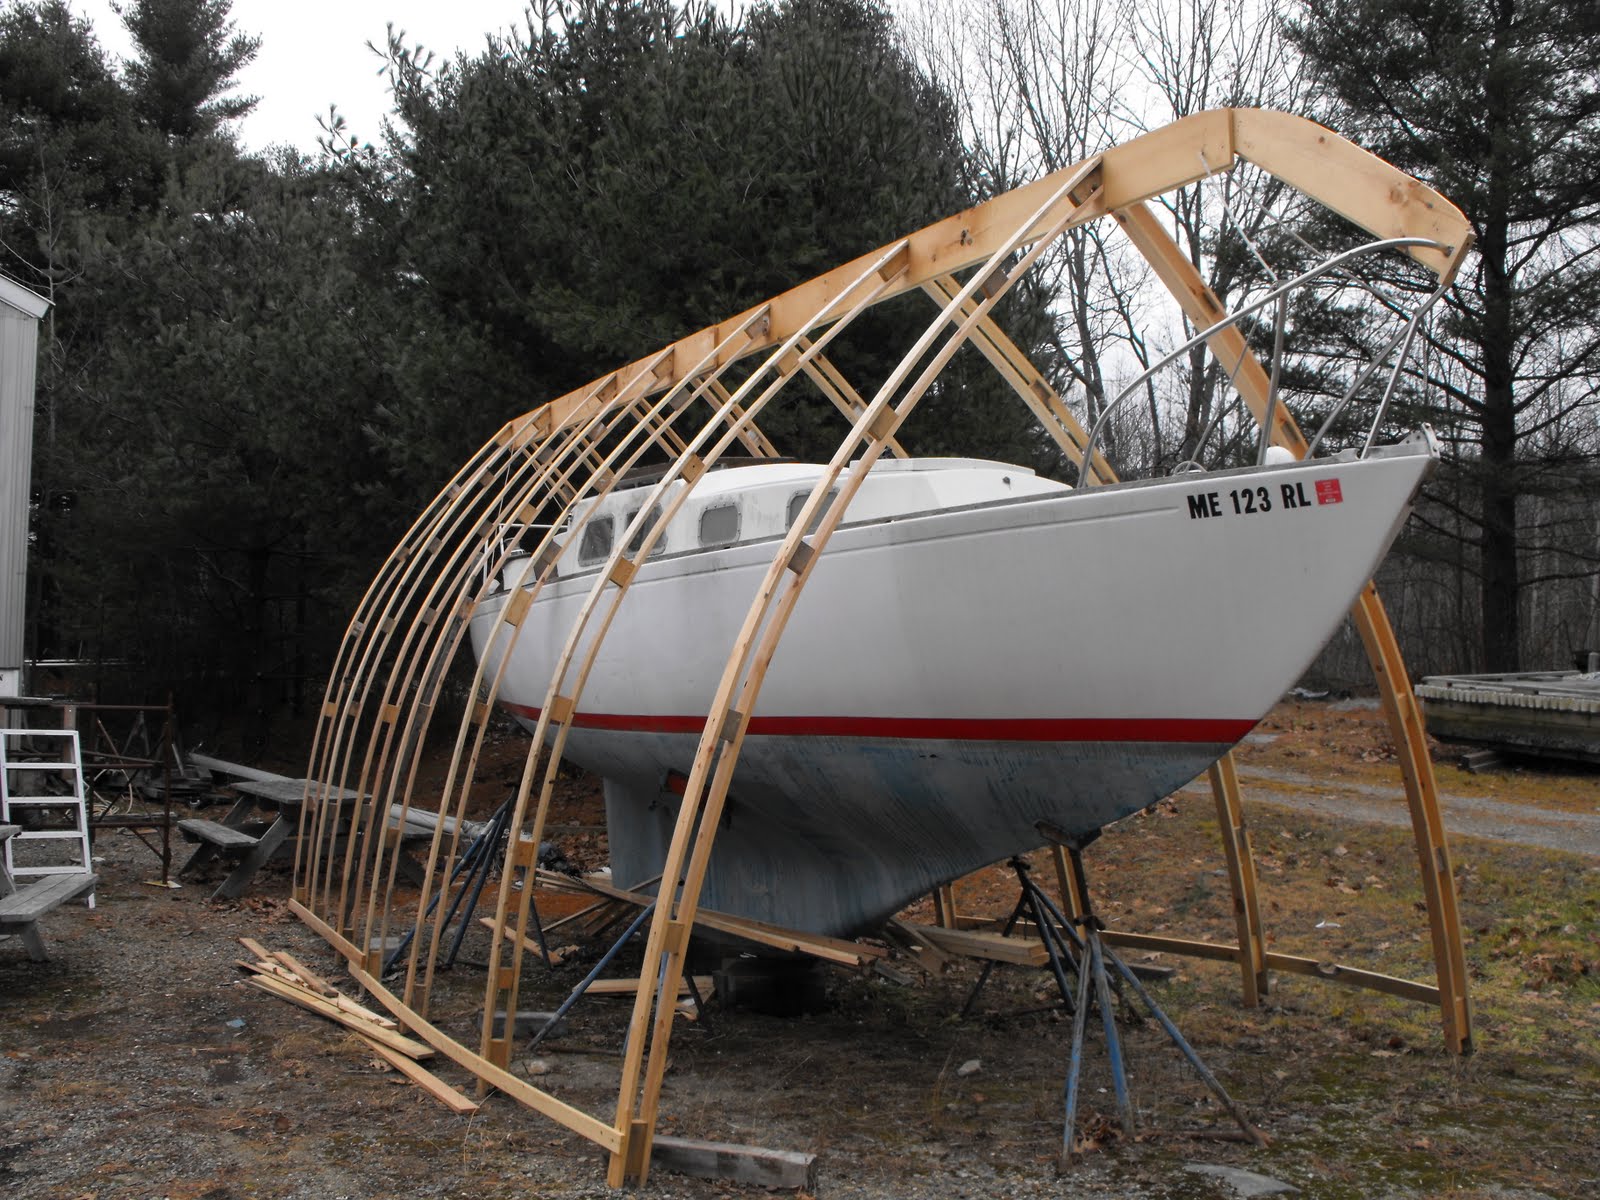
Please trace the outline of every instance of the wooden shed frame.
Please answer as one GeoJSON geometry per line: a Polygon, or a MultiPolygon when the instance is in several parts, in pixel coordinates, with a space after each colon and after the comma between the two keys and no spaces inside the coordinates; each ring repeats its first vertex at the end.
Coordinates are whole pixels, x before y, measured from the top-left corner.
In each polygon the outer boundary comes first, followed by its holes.
{"type": "MultiPolygon", "coordinates": [[[[1307,441],[1283,405],[1269,403],[1270,378],[1216,298],[1146,202],[1247,160],[1378,237],[1415,239],[1404,251],[1448,285],[1473,240],[1466,218],[1438,193],[1326,129],[1288,114],[1233,108],[1194,115],[917,231],[613,372],[507,423],[427,506],[381,568],[353,616],[331,673],[310,758],[291,905],[346,961],[352,975],[417,1036],[479,1078],[605,1149],[613,1187],[647,1176],[675,1006],[708,862],[755,701],[790,614],[866,472],[845,466],[903,452],[895,435],[959,347],[972,341],[1072,460],[1099,482],[1112,478],[1102,457],[1082,467],[1087,435],[1060,397],[991,318],[992,307],[1064,231],[1094,220],[1114,219],[1206,340],[1258,422],[1271,419],[1270,440],[1302,458],[1307,441]],[[851,423],[770,564],[733,647],[706,718],[668,851],[644,957],[628,1029],[614,1113],[590,1115],[508,1071],[523,958],[533,928],[532,877],[564,745],[591,667],[634,578],[686,494],[674,481],[693,482],[728,452],[775,456],[756,419],[795,376],[806,375],[851,423]],[[495,626],[512,640],[566,546],[577,543],[587,508],[646,457],[670,462],[601,570],[562,648],[515,795],[501,880],[526,871],[528,886],[498,889],[480,1039],[470,1047],[428,1018],[441,925],[425,912],[465,849],[458,833],[501,680],[478,665],[441,794],[424,802],[417,786],[418,751],[438,709],[447,670],[463,647],[469,619],[509,560],[506,530],[528,531],[522,579],[495,626]],[[918,288],[939,313],[872,398],[862,398],[826,356],[827,346],[869,307],[918,288]],[[439,815],[414,915],[395,908],[404,815],[423,808],[439,815]],[[384,982],[384,950],[401,934],[412,933],[402,980],[384,982]]],[[[1420,717],[1387,615],[1370,582],[1353,608],[1398,750],[1429,914],[1437,985],[1420,984],[1265,951],[1249,840],[1231,757],[1210,770],[1235,900],[1238,941],[1231,946],[1125,933],[1106,940],[1239,963],[1246,1004],[1258,1002],[1271,967],[1341,980],[1440,1005],[1446,1048],[1463,1053],[1472,1045],[1465,962],[1451,867],[1420,717]]]]}

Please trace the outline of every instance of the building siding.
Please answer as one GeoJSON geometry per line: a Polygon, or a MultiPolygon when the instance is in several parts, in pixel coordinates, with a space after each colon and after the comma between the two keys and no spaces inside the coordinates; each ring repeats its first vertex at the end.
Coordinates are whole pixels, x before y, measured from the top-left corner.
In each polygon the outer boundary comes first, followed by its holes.
{"type": "Polygon", "coordinates": [[[21,671],[24,649],[29,504],[38,330],[38,318],[0,301],[0,675],[21,671]]]}

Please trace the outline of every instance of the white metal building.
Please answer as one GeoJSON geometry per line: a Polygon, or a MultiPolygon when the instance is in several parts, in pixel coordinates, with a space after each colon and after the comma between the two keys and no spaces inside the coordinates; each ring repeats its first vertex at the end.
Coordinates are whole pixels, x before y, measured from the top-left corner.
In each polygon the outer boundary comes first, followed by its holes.
{"type": "Polygon", "coordinates": [[[21,693],[24,646],[28,527],[38,334],[39,323],[50,307],[44,298],[0,275],[0,696],[15,696],[21,693]]]}

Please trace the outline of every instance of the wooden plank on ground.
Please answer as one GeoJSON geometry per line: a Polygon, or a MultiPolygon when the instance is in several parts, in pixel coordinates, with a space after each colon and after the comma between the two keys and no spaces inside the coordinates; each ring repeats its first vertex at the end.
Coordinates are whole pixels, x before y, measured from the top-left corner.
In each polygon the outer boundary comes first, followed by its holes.
{"type": "Polygon", "coordinates": [[[279,951],[271,955],[296,975],[315,991],[319,992],[326,996],[338,995],[338,989],[325,979],[307,967],[289,952],[279,951]]]}
{"type": "Polygon", "coordinates": [[[652,1165],[684,1174],[705,1178],[726,1180],[763,1187],[815,1192],[817,1179],[816,1156],[812,1154],[722,1143],[700,1141],[659,1135],[653,1139],[651,1155],[652,1165]]]}
{"type": "Polygon", "coordinates": [[[907,924],[906,931],[926,939],[948,953],[974,958],[1026,966],[1042,966],[1048,962],[1048,953],[1043,943],[1035,939],[1003,936],[997,933],[907,924]]]}
{"type": "Polygon", "coordinates": [[[270,962],[273,958],[273,954],[266,949],[263,945],[253,938],[245,936],[241,936],[237,939],[244,948],[263,962],[270,962]]]}
{"type": "Polygon", "coordinates": [[[467,1115],[477,1112],[480,1105],[414,1062],[411,1058],[399,1053],[380,1043],[364,1036],[370,1049],[413,1082],[458,1115],[467,1115]]]}
{"type": "Polygon", "coordinates": [[[304,992],[308,995],[322,999],[350,1015],[367,1021],[386,1030],[397,1031],[401,1029],[399,1023],[362,1005],[335,991],[330,995],[322,995],[307,987],[301,979],[286,967],[269,959],[259,962],[236,960],[236,965],[257,975],[268,976],[304,992]]]}
{"type": "Polygon", "coordinates": [[[433,1050],[428,1046],[378,1025],[369,1019],[344,1011],[341,1007],[299,987],[287,983],[271,974],[260,974],[248,979],[250,984],[301,1006],[375,1040],[413,1059],[422,1059],[432,1056],[433,1050]]]}

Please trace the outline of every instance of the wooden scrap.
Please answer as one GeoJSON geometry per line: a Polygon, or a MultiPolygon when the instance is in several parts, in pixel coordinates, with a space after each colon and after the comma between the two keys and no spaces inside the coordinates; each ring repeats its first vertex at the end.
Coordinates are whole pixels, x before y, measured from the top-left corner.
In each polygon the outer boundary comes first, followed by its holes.
{"type": "Polygon", "coordinates": [[[242,936],[237,939],[244,948],[263,962],[270,962],[274,956],[260,943],[252,938],[242,936]]]}
{"type": "Polygon", "coordinates": [[[235,965],[256,975],[270,976],[289,986],[298,988],[329,1003],[354,1016],[369,1021],[382,1028],[390,1030],[399,1030],[399,1024],[391,1018],[365,1007],[334,990],[330,994],[310,988],[300,977],[271,956],[264,960],[253,962],[237,959],[235,965]]]}
{"type": "Polygon", "coordinates": [[[434,1051],[426,1045],[379,1025],[368,1019],[346,1011],[337,1005],[301,987],[290,984],[269,973],[253,975],[247,982],[256,987],[302,1006],[413,1059],[424,1059],[432,1056],[434,1051]]]}
{"type": "Polygon", "coordinates": [[[281,963],[313,989],[327,996],[339,994],[337,988],[307,967],[287,951],[277,951],[271,956],[281,963]]]}
{"type": "Polygon", "coordinates": [[[1039,940],[1003,936],[999,934],[922,925],[907,925],[905,929],[918,933],[951,954],[1025,966],[1042,966],[1048,962],[1048,953],[1043,943],[1039,940]]]}
{"type": "Polygon", "coordinates": [[[899,986],[910,986],[915,982],[915,978],[907,972],[901,971],[882,961],[875,961],[872,966],[873,973],[899,986]]]}
{"type": "MultiPolygon", "coordinates": [[[[586,988],[586,994],[595,995],[632,995],[638,992],[641,981],[637,978],[597,979],[586,988]]],[[[712,976],[696,976],[693,981],[695,989],[701,997],[706,997],[711,993],[714,981],[712,976]]],[[[688,979],[683,979],[680,983],[679,991],[680,995],[688,994],[688,979]]]]}
{"type": "Polygon", "coordinates": [[[572,894],[580,894],[589,890],[584,883],[571,876],[543,868],[536,868],[535,873],[535,885],[541,889],[572,894]]]}
{"type": "MultiPolygon", "coordinates": [[[[887,957],[888,951],[883,948],[795,930],[702,908],[696,911],[695,926],[725,933],[777,949],[806,955],[852,967],[863,967],[875,960],[887,957]]],[[[655,901],[655,897],[618,888],[595,876],[585,876],[584,883],[595,892],[642,907],[655,901]]]]}
{"type": "Polygon", "coordinates": [[[250,983],[348,1027],[357,1033],[369,1050],[458,1115],[476,1113],[480,1105],[413,1061],[432,1056],[432,1049],[403,1035],[397,1022],[360,1005],[339,992],[335,987],[288,952],[269,952],[256,940],[241,936],[240,943],[258,958],[255,962],[239,960],[236,965],[253,973],[250,983]]]}
{"type": "Polygon", "coordinates": [[[400,1022],[383,1013],[378,1013],[355,1002],[287,950],[269,950],[253,938],[239,938],[238,943],[257,957],[254,963],[235,960],[235,966],[257,974],[268,974],[289,984],[312,992],[354,1016],[359,1016],[387,1029],[400,1029],[400,1022]]]}
{"type": "Polygon", "coordinates": [[[817,1180],[816,1155],[810,1154],[657,1135],[652,1142],[651,1159],[653,1165],[684,1174],[711,1179],[722,1179],[769,1188],[788,1189],[814,1193],[817,1180]]]}
{"type": "Polygon", "coordinates": [[[547,935],[559,928],[568,924],[576,922],[586,923],[589,918],[595,918],[601,911],[617,906],[620,902],[605,898],[549,923],[543,927],[547,935]]]}
{"type": "Polygon", "coordinates": [[[372,1051],[452,1111],[460,1115],[468,1115],[477,1112],[480,1105],[409,1058],[364,1035],[363,1039],[372,1051]]]}
{"type": "MultiPolygon", "coordinates": [[[[569,945],[549,950],[549,961],[551,965],[559,965],[567,954],[575,950],[576,946],[569,945]]],[[[524,951],[544,957],[545,951],[535,939],[523,937],[520,940],[524,951]]],[[[493,934],[495,926],[494,918],[486,917],[478,917],[478,923],[493,934]]],[[[514,943],[519,940],[515,930],[508,926],[501,931],[504,938],[514,943]]],[[[547,927],[545,931],[547,938],[551,927],[547,927]]]]}
{"type": "Polygon", "coordinates": [[[952,957],[933,940],[922,933],[920,929],[897,918],[892,918],[884,925],[885,932],[897,937],[911,949],[919,952],[915,961],[926,970],[928,965],[921,960],[925,956],[931,960],[934,966],[942,968],[950,963],[952,957]]]}

